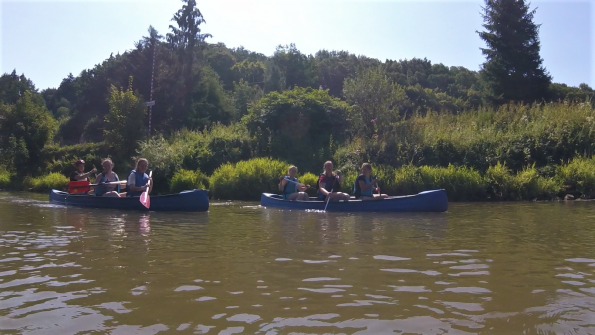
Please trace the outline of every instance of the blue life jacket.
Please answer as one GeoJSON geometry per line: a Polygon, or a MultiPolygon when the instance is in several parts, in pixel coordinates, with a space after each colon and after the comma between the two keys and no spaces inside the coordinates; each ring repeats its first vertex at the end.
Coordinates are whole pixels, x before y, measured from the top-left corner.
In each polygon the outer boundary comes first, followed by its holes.
{"type": "MultiPolygon", "coordinates": [[[[131,174],[134,173],[135,175],[135,186],[138,187],[142,187],[146,185],[148,183],[149,179],[148,175],[145,173],[141,174],[135,170],[131,170],[131,174]]],[[[143,193],[140,191],[131,191],[129,190],[126,195],[128,197],[137,196],[139,196],[143,193]]]]}
{"type": "Polygon", "coordinates": [[[299,191],[298,190],[297,183],[299,182],[297,178],[292,178],[288,176],[285,176],[284,179],[289,181],[285,184],[285,185],[282,192],[283,197],[286,201],[288,199],[289,195],[290,195],[299,191]]]}
{"type": "Polygon", "coordinates": [[[371,187],[366,190],[365,191],[360,188],[359,181],[364,181],[365,185],[369,185],[372,181],[372,177],[368,178],[367,178],[363,175],[359,175],[356,179],[354,183],[354,186],[353,193],[356,198],[360,198],[362,196],[366,196],[373,197],[373,188],[371,187]]]}
{"type": "MultiPolygon", "coordinates": [[[[107,188],[106,185],[99,185],[97,186],[96,186],[94,191],[96,196],[100,196],[106,193],[107,192],[107,188]]],[[[106,182],[105,181],[105,176],[102,172],[101,177],[101,179],[97,181],[95,182],[99,184],[106,182]]],[[[116,173],[113,173],[115,178],[115,181],[119,181],[119,179],[116,173]]],[[[117,192],[120,193],[120,186],[118,183],[117,188],[117,192]]]]}

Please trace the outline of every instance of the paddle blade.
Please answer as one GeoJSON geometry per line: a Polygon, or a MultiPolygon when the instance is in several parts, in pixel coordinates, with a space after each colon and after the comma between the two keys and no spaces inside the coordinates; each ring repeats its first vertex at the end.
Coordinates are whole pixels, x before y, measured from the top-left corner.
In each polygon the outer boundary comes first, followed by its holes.
{"type": "Polygon", "coordinates": [[[147,193],[146,191],[141,194],[140,199],[141,204],[148,209],[150,208],[150,198],[148,192],[147,193]]]}

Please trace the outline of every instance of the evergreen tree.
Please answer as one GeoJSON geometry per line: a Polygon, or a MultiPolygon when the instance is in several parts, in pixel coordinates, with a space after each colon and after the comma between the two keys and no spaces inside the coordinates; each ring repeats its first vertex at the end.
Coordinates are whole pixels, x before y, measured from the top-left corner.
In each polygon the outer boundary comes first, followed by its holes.
{"type": "Polygon", "coordinates": [[[490,98],[491,102],[498,103],[509,101],[525,102],[530,103],[547,97],[548,89],[551,82],[551,78],[542,64],[543,60],[539,55],[540,47],[538,32],[540,25],[534,24],[533,19],[536,9],[530,11],[529,4],[522,0],[485,0],[485,7],[482,7],[485,31],[478,32],[479,36],[485,41],[487,48],[481,48],[482,52],[486,57],[486,61],[482,66],[481,74],[487,89],[486,95],[490,98]]]}

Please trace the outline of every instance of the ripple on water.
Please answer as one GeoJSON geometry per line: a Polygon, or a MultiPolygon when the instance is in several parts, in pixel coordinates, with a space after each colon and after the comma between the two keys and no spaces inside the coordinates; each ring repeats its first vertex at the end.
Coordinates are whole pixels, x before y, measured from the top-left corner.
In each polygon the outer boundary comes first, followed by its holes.
{"type": "Polygon", "coordinates": [[[227,321],[244,322],[250,324],[263,319],[258,315],[248,314],[237,314],[227,318],[227,321]]]}
{"type": "Polygon", "coordinates": [[[573,258],[569,259],[567,259],[565,260],[569,262],[582,263],[595,263],[595,259],[581,258],[573,258]]]}
{"type": "Polygon", "coordinates": [[[398,261],[411,260],[411,258],[399,257],[395,256],[381,255],[376,255],[372,257],[375,259],[393,261],[398,261]]]}
{"type": "Polygon", "coordinates": [[[387,285],[390,287],[396,292],[407,292],[416,293],[431,292],[431,290],[426,288],[425,286],[401,286],[387,285]]]}
{"type": "Polygon", "coordinates": [[[315,278],[307,278],[302,280],[302,281],[307,282],[326,281],[332,281],[341,280],[340,278],[322,277],[319,277],[315,278]]]}
{"type": "Polygon", "coordinates": [[[315,264],[324,263],[335,262],[337,261],[329,260],[303,260],[304,263],[311,264],[315,264]]]}
{"type": "Polygon", "coordinates": [[[464,293],[475,294],[483,294],[492,293],[489,289],[478,287],[454,287],[452,288],[446,288],[443,292],[464,293]]]}
{"type": "Polygon", "coordinates": [[[197,301],[204,301],[217,300],[215,299],[217,298],[208,296],[205,296],[195,299],[197,301]]]}
{"type": "Polygon", "coordinates": [[[430,270],[418,271],[420,270],[407,269],[394,268],[390,269],[380,269],[381,271],[399,273],[420,273],[431,276],[436,276],[441,275],[441,273],[437,271],[430,270]]]}
{"type": "Polygon", "coordinates": [[[319,293],[333,293],[342,292],[346,291],[344,289],[334,288],[321,288],[317,289],[313,288],[298,288],[298,290],[302,290],[319,293]]]}
{"type": "Polygon", "coordinates": [[[204,288],[199,286],[193,285],[184,285],[179,287],[174,290],[175,292],[186,291],[192,291],[201,290],[204,288]]]}

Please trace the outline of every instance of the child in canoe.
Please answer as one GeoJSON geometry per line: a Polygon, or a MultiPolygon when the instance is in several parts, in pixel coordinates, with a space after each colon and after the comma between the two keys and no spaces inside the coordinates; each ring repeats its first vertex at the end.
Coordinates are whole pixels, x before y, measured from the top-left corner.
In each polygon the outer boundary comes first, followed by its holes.
{"type": "MultiPolygon", "coordinates": [[[[128,191],[125,196],[127,197],[140,196],[148,187],[148,193],[150,194],[153,187],[153,183],[152,179],[146,173],[148,166],[148,160],[144,158],[139,158],[136,165],[136,169],[131,171],[127,181],[127,185],[128,191]]],[[[121,197],[124,195],[120,195],[121,197]]]]}
{"type": "Polygon", "coordinates": [[[305,201],[309,200],[308,194],[304,192],[311,186],[307,185],[300,184],[296,177],[297,173],[297,167],[291,166],[288,170],[288,176],[283,177],[280,179],[279,188],[282,192],[283,200],[300,200],[305,201]]]}
{"type": "Polygon", "coordinates": [[[356,179],[354,186],[354,195],[356,199],[360,199],[363,201],[376,200],[380,200],[387,197],[387,194],[380,194],[379,188],[377,189],[378,195],[373,193],[374,189],[374,185],[378,183],[378,179],[371,177],[372,169],[371,165],[368,163],[364,163],[361,169],[361,173],[356,179]]]}
{"type": "Polygon", "coordinates": [[[70,175],[70,181],[85,181],[90,182],[89,176],[95,173],[97,171],[94,167],[91,171],[84,173],[85,163],[81,158],[74,163],[75,169],[70,175]]]}

